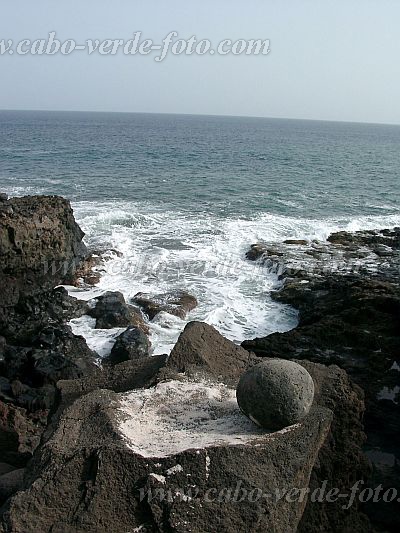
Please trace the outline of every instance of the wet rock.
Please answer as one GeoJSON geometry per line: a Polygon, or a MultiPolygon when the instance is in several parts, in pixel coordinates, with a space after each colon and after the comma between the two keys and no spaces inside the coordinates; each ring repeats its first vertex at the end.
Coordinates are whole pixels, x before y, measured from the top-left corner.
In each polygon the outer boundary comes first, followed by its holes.
{"type": "Polygon", "coordinates": [[[5,193],[0,193],[0,202],[4,202],[8,200],[8,195],[5,193]]]}
{"type": "Polygon", "coordinates": [[[309,413],[314,397],[314,383],[309,373],[300,365],[294,362],[280,359],[269,359],[261,362],[247,370],[241,377],[237,389],[237,399],[239,406],[245,415],[258,425],[267,429],[279,430],[299,422],[309,413]]]}
{"type": "Polygon", "coordinates": [[[394,252],[390,246],[387,246],[383,244],[379,244],[373,248],[373,250],[378,256],[383,257],[388,257],[393,256],[394,252]]]}
{"type": "Polygon", "coordinates": [[[201,371],[209,373],[216,379],[220,379],[228,383],[236,384],[241,375],[255,360],[249,352],[225,338],[213,327],[205,323],[195,321],[187,324],[184,330],[181,334],[169,357],[167,367],[179,372],[196,371],[201,371]]]}
{"type": "Polygon", "coordinates": [[[300,239],[288,239],[284,241],[283,240],[284,244],[293,245],[295,245],[304,246],[309,244],[310,243],[306,240],[300,239]]]}
{"type": "Polygon", "coordinates": [[[119,327],[123,327],[134,326],[140,328],[143,332],[147,334],[149,329],[139,311],[130,305],[126,304],[123,294],[117,291],[113,292],[109,291],[94,299],[94,307],[88,310],[88,314],[96,319],[96,328],[101,329],[109,329],[119,327]]]}
{"type": "Polygon", "coordinates": [[[251,245],[250,249],[246,254],[246,258],[250,260],[254,261],[260,258],[262,255],[267,254],[268,251],[266,245],[265,245],[261,243],[258,243],[251,245]]]}
{"type": "Polygon", "coordinates": [[[150,295],[145,293],[137,293],[132,300],[136,304],[141,307],[151,321],[159,312],[165,312],[179,317],[180,318],[184,319],[188,313],[198,305],[197,299],[185,291],[180,290],[167,293],[154,295],[150,295]]]}
{"type": "Polygon", "coordinates": [[[114,365],[125,361],[138,359],[148,357],[151,344],[148,338],[141,329],[131,326],[117,337],[109,357],[108,356],[105,362],[114,365]]]}

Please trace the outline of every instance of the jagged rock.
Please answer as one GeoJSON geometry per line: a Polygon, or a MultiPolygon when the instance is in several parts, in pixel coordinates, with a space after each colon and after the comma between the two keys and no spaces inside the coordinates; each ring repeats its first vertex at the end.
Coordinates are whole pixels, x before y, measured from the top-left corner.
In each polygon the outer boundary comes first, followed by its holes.
{"type": "Polygon", "coordinates": [[[48,412],[46,411],[30,414],[25,409],[0,401],[0,456],[2,460],[16,467],[23,467],[31,457],[34,451],[39,444],[41,435],[46,426],[48,412]]]}
{"type": "Polygon", "coordinates": [[[56,402],[56,391],[55,387],[51,385],[47,385],[37,388],[30,387],[17,380],[11,383],[12,401],[17,405],[25,408],[30,412],[46,410],[48,411],[53,408],[56,402]]]}
{"type": "Polygon", "coordinates": [[[12,390],[10,381],[6,378],[2,376],[0,376],[0,400],[7,402],[8,401],[12,400],[11,396],[12,394],[12,390]]]}
{"type": "Polygon", "coordinates": [[[237,389],[237,401],[243,413],[260,426],[270,430],[279,430],[300,422],[310,410],[314,396],[314,383],[309,373],[300,365],[294,362],[280,359],[267,359],[248,369],[241,377],[237,389]]]}
{"type": "Polygon", "coordinates": [[[12,307],[17,304],[21,294],[26,296],[40,293],[70,279],[74,269],[86,255],[86,249],[82,241],[83,233],[74,220],[73,213],[69,202],[61,197],[41,196],[33,196],[12,199],[8,201],[7,205],[14,212],[4,215],[0,219],[0,283],[3,288],[0,295],[0,307],[12,307]]]}
{"type": "Polygon", "coordinates": [[[215,385],[210,397],[208,384],[187,384],[184,396],[172,381],[154,389],[121,395],[105,391],[96,391],[78,400],[62,415],[56,431],[35,457],[26,476],[26,490],[14,495],[2,519],[6,529],[45,533],[50,531],[103,532],[111,530],[130,531],[146,522],[157,530],[172,529],[178,532],[205,532],[209,526],[210,513],[214,516],[213,528],[219,531],[247,531],[250,523],[256,523],[259,530],[268,530],[272,527],[278,532],[294,531],[303,511],[304,503],[295,505],[282,499],[277,503],[243,501],[240,506],[232,502],[207,502],[203,495],[211,489],[238,488],[255,493],[279,487],[288,488],[297,484],[306,485],[317,454],[329,430],[331,411],[317,407],[302,426],[281,434],[262,433],[243,417],[242,426],[238,433],[231,426],[224,435],[222,428],[242,415],[230,398],[235,394],[222,384],[215,385]],[[148,416],[147,421],[168,437],[168,424],[179,426],[185,419],[187,409],[199,407],[203,414],[195,424],[198,434],[203,433],[208,424],[217,424],[221,429],[220,433],[207,435],[207,445],[185,447],[186,439],[190,440],[195,429],[185,428],[171,453],[157,451],[162,439],[154,440],[148,435],[150,450],[145,447],[146,432],[130,433],[125,425],[144,402],[142,397],[147,399],[143,414],[156,412],[159,418],[153,420],[148,416]],[[171,501],[147,500],[145,493],[150,489],[163,488],[171,492],[171,501]],[[187,492],[194,484],[199,495],[185,501],[177,495],[178,487],[187,492]],[[176,417],[166,418],[164,403],[170,413],[178,412],[176,417]],[[165,395],[163,389],[169,389],[170,393],[165,395]]]}
{"type": "Polygon", "coordinates": [[[240,376],[255,360],[247,351],[225,338],[213,327],[205,323],[195,321],[187,324],[171,353],[167,363],[167,367],[179,372],[195,371],[200,370],[208,373],[216,379],[220,379],[228,383],[232,383],[236,384],[240,376]]]}
{"type": "Polygon", "coordinates": [[[6,463],[4,463],[0,462],[0,476],[7,473],[12,472],[10,471],[15,470],[15,467],[6,463]]]}
{"type": "Polygon", "coordinates": [[[93,351],[89,349],[84,338],[73,334],[70,327],[65,325],[55,327],[49,326],[41,331],[34,340],[32,348],[24,347],[6,346],[4,358],[4,364],[0,369],[5,376],[12,381],[17,379],[30,386],[40,387],[46,384],[54,384],[60,379],[78,378],[90,373],[96,372],[98,368],[95,363],[96,355],[93,351]]]}
{"type": "Polygon", "coordinates": [[[117,337],[109,357],[107,357],[106,362],[113,365],[133,359],[133,360],[148,357],[151,345],[148,338],[141,329],[131,326],[117,337]]]}
{"type": "Polygon", "coordinates": [[[167,293],[154,295],[150,295],[145,293],[138,293],[133,297],[132,301],[141,307],[151,320],[160,312],[165,312],[179,317],[180,318],[184,319],[188,313],[198,305],[197,299],[185,291],[180,290],[167,293]]]}
{"type": "Polygon", "coordinates": [[[165,354],[139,359],[126,361],[112,366],[105,366],[96,374],[73,380],[62,380],[57,383],[57,387],[60,400],[60,405],[59,412],[63,411],[65,407],[81,396],[98,389],[107,389],[119,393],[141,388],[147,388],[158,382],[160,372],[165,366],[167,358],[165,354]]]}
{"type": "MultiPolygon", "coordinates": [[[[290,331],[283,333],[275,333],[264,338],[245,341],[241,346],[261,357],[277,357],[287,359],[305,359],[325,364],[336,364],[347,371],[353,380],[365,390],[366,410],[364,419],[367,436],[366,450],[391,454],[400,447],[400,406],[395,393],[400,384],[400,374],[396,369],[400,351],[400,286],[398,273],[400,265],[400,229],[379,231],[339,232],[328,237],[329,260],[318,259],[298,270],[296,278],[288,278],[288,269],[283,272],[284,285],[281,290],[273,294],[274,299],[295,306],[299,311],[299,325],[290,331]],[[374,251],[381,246],[390,247],[391,255],[377,256],[374,251]],[[332,267],[343,261],[342,271],[332,272],[332,267]],[[357,260],[354,271],[352,261],[355,256],[357,260]]],[[[381,529],[398,529],[398,513],[391,511],[392,504],[375,503],[366,510],[381,529]]],[[[385,466],[385,474],[375,474],[372,489],[382,483],[385,490],[400,482],[395,460],[392,466],[385,466]]],[[[287,249],[285,258],[292,266],[295,262],[292,250],[287,249]]]]}
{"type": "Polygon", "coordinates": [[[8,200],[8,195],[5,193],[0,193],[0,202],[4,202],[8,200]]]}
{"type": "MultiPolygon", "coordinates": [[[[346,471],[346,483],[363,476],[365,466],[360,457],[362,400],[339,368],[304,363],[316,384],[314,406],[301,423],[281,432],[270,433],[263,431],[242,415],[235,401],[235,390],[212,380],[193,381],[182,375],[151,388],[120,394],[104,390],[97,390],[80,398],[61,414],[54,431],[34,457],[25,476],[25,490],[15,495],[8,503],[3,518],[4,529],[45,533],[52,531],[101,532],[112,530],[131,531],[144,525],[151,530],[202,533],[209,530],[211,515],[214,530],[228,533],[232,531],[296,531],[306,506],[306,499],[293,502],[281,497],[278,501],[260,497],[260,493],[275,494],[295,487],[308,488],[326,478],[332,487],[342,487],[343,480],[335,474],[346,471]],[[246,498],[239,504],[227,496],[227,490],[252,492],[253,500],[246,498]],[[166,496],[162,502],[155,491],[161,488],[166,496]]],[[[336,520],[337,508],[328,519],[325,504],[310,502],[307,506],[312,532],[321,531],[313,521],[319,512],[323,514],[325,531],[343,531],[333,527],[348,517],[356,531],[367,525],[353,507],[336,520]]]]}
{"type": "Polygon", "coordinates": [[[130,305],[126,304],[123,294],[118,291],[114,292],[109,291],[94,299],[93,304],[94,304],[93,308],[89,309],[88,314],[96,319],[96,328],[103,329],[109,329],[119,327],[135,326],[141,329],[144,333],[148,334],[149,329],[139,311],[130,305]]]}
{"type": "Polygon", "coordinates": [[[0,329],[7,338],[9,344],[30,345],[41,330],[49,325],[53,326],[57,324],[60,325],[74,318],[78,318],[86,313],[88,309],[88,303],[70,296],[64,287],[58,287],[54,289],[34,296],[25,297],[21,294],[18,303],[14,308],[0,309],[0,329]]]}
{"type": "MultiPolygon", "coordinates": [[[[98,367],[95,362],[96,358],[96,354],[89,349],[84,338],[73,334],[69,326],[55,328],[49,327],[42,331],[37,338],[34,345],[38,347],[33,349],[30,355],[33,362],[32,383],[37,386],[41,386],[47,384],[54,384],[61,379],[76,379],[98,371],[98,367]]],[[[24,376],[26,382],[29,376],[24,376]]]]}

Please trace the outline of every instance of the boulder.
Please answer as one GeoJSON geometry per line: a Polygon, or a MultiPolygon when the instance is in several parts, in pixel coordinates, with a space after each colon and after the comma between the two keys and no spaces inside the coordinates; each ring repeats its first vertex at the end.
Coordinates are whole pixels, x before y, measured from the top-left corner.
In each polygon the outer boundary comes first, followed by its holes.
{"type": "Polygon", "coordinates": [[[91,301],[93,307],[89,309],[88,314],[96,319],[96,328],[101,329],[108,329],[120,327],[136,326],[141,329],[144,333],[148,333],[148,327],[139,311],[130,305],[126,304],[125,299],[122,293],[117,291],[115,292],[109,291],[91,301]]]}
{"type": "MultiPolygon", "coordinates": [[[[282,497],[293,488],[316,490],[327,479],[328,488],[348,489],[366,473],[360,449],[363,438],[361,422],[363,405],[359,390],[353,387],[344,372],[337,368],[301,362],[315,382],[315,401],[310,411],[301,422],[284,430],[271,433],[260,428],[242,415],[235,400],[235,389],[208,377],[196,380],[180,374],[153,387],[120,394],[98,389],[75,400],[59,416],[52,431],[35,455],[26,472],[24,489],[9,500],[1,523],[5,530],[47,533],[51,531],[97,532],[145,530],[202,533],[210,530],[210,516],[213,521],[213,531],[273,531],[280,533],[299,530],[306,512],[310,532],[331,531],[369,531],[368,522],[358,511],[357,500],[349,510],[342,510],[343,503],[321,503],[290,493],[290,498],[282,497]]],[[[125,365],[151,362],[152,357],[136,362],[131,361],[109,368],[110,373],[125,365]]]]}
{"type": "Polygon", "coordinates": [[[187,324],[180,336],[168,359],[167,367],[179,372],[200,371],[208,373],[215,379],[221,380],[227,383],[236,385],[241,375],[255,360],[249,352],[225,338],[213,327],[205,323],[195,321],[187,324]]]}
{"type": "Polygon", "coordinates": [[[143,309],[147,316],[152,320],[159,312],[165,312],[176,316],[180,318],[184,319],[188,313],[198,305],[197,299],[185,291],[181,290],[155,295],[150,295],[142,292],[138,293],[133,297],[132,301],[143,309]]]}
{"type": "Polygon", "coordinates": [[[277,501],[262,498],[261,494],[307,485],[315,460],[329,430],[332,414],[329,409],[317,407],[301,424],[289,431],[272,433],[263,432],[241,414],[234,400],[235,391],[220,383],[186,381],[184,377],[179,380],[162,383],[153,388],[120,395],[100,389],[79,399],[68,408],[61,417],[54,433],[35,456],[25,477],[25,489],[12,497],[3,516],[4,530],[48,533],[52,531],[97,532],[146,530],[202,533],[209,531],[211,515],[213,519],[213,530],[222,532],[258,530],[282,532],[295,531],[303,513],[305,500],[294,503],[282,498],[277,501]]]}
{"type": "Polygon", "coordinates": [[[237,401],[242,412],[258,425],[271,430],[279,430],[300,422],[310,410],[314,396],[314,383],[309,373],[300,365],[292,361],[277,359],[266,359],[247,370],[241,377],[237,389],[237,401]]]}
{"type": "Polygon", "coordinates": [[[130,326],[122,333],[117,337],[109,357],[107,357],[106,362],[113,365],[126,361],[140,359],[149,356],[149,352],[151,344],[147,336],[143,332],[142,330],[136,327],[130,326]]]}

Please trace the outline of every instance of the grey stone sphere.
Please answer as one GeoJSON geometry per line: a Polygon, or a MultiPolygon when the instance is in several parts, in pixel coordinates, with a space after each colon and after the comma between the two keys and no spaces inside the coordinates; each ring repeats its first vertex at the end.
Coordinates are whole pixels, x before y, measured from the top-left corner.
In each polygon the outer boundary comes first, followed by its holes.
{"type": "Polygon", "coordinates": [[[314,394],[314,382],[307,370],[300,365],[292,361],[280,359],[267,359],[247,370],[241,377],[236,392],[238,405],[243,413],[260,427],[271,430],[279,430],[299,422],[307,415],[313,402],[314,394]]]}

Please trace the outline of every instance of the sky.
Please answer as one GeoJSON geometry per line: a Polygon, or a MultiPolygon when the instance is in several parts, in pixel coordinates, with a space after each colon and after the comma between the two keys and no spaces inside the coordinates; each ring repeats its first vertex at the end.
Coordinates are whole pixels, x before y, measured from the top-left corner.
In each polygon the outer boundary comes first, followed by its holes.
{"type": "Polygon", "coordinates": [[[400,2],[396,0],[206,0],[198,2],[183,0],[121,0],[105,1],[93,0],[60,2],[52,0],[20,0],[16,2],[2,2],[0,25],[0,39],[14,40],[46,38],[53,30],[59,40],[75,39],[79,44],[89,39],[131,39],[134,32],[141,31],[143,37],[158,43],[171,31],[178,31],[178,38],[205,38],[216,44],[225,39],[270,39],[270,53],[266,55],[168,55],[164,61],[156,62],[153,55],[103,55],[77,51],[69,55],[0,55],[0,109],[21,109],[177,113],[295,118],[400,124],[400,2]]]}

